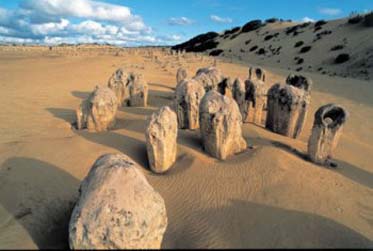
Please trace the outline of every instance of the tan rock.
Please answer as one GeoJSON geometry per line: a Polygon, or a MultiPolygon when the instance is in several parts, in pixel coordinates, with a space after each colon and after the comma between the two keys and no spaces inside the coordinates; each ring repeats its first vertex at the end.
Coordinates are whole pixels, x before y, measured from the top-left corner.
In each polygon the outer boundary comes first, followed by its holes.
{"type": "Polygon", "coordinates": [[[290,85],[276,84],[269,89],[267,97],[267,111],[266,128],[282,135],[294,138],[297,138],[301,132],[302,125],[298,123],[303,123],[302,117],[304,106],[309,104],[305,94],[303,90],[290,85]]]}
{"type": "Polygon", "coordinates": [[[178,127],[181,129],[189,129],[193,130],[199,128],[199,106],[202,99],[205,94],[205,90],[203,86],[198,82],[192,79],[190,80],[184,80],[178,85],[176,90],[175,107],[177,115],[178,123],[178,127]]]}
{"type": "Polygon", "coordinates": [[[124,70],[120,68],[121,69],[116,70],[110,78],[108,82],[108,87],[113,90],[117,97],[119,106],[126,105],[127,105],[129,97],[129,87],[128,74],[124,72],[124,70]]]}
{"type": "Polygon", "coordinates": [[[199,115],[201,135],[205,151],[217,158],[223,160],[232,155],[244,151],[247,147],[246,141],[242,136],[242,118],[237,103],[231,98],[222,95],[216,91],[212,90],[207,93],[202,100],[200,106],[200,113],[199,115]]]}
{"type": "Polygon", "coordinates": [[[129,100],[129,105],[132,107],[145,107],[147,106],[148,94],[148,86],[144,79],[143,79],[142,75],[134,73],[129,74],[129,91],[130,95],[129,100]]]}
{"type": "Polygon", "coordinates": [[[152,114],[152,115],[147,122],[147,126],[145,134],[148,158],[150,167],[154,173],[163,173],[169,170],[174,163],[176,159],[177,151],[177,117],[174,111],[173,111],[167,106],[161,108],[158,112],[152,114]]]}
{"type": "Polygon", "coordinates": [[[258,68],[252,67],[250,67],[249,70],[249,80],[261,80],[259,81],[265,82],[266,80],[266,74],[265,70],[259,67],[258,68]]]}
{"type": "Polygon", "coordinates": [[[86,100],[84,100],[76,111],[77,123],[77,129],[80,130],[87,128],[90,131],[95,131],[97,132],[106,131],[114,127],[116,119],[115,117],[117,112],[118,105],[118,101],[116,95],[110,88],[106,87],[101,87],[97,86],[95,89],[86,100]]]}
{"type": "Polygon", "coordinates": [[[308,155],[312,161],[318,164],[325,164],[327,160],[333,157],[333,152],[337,145],[340,137],[342,133],[344,125],[348,117],[348,113],[343,107],[333,104],[329,104],[319,108],[315,115],[314,119],[314,123],[311,136],[310,136],[308,144],[308,155]]]}
{"type": "Polygon", "coordinates": [[[311,79],[301,75],[297,75],[291,74],[287,77],[286,82],[286,84],[293,86],[304,91],[304,94],[302,107],[297,123],[297,127],[296,132],[297,130],[298,136],[303,129],[308,112],[311,100],[311,90],[313,83],[311,79]]]}
{"type": "Polygon", "coordinates": [[[207,68],[202,68],[198,70],[194,79],[200,83],[204,86],[206,92],[210,90],[216,90],[219,83],[221,83],[224,79],[224,77],[219,69],[215,67],[209,67],[207,68]]]}
{"type": "Polygon", "coordinates": [[[177,85],[179,83],[187,78],[187,73],[185,69],[183,68],[179,68],[177,71],[176,80],[177,85]]]}
{"type": "Polygon", "coordinates": [[[218,82],[217,91],[221,94],[232,98],[233,96],[232,89],[233,91],[233,84],[230,78],[228,77],[229,78],[224,78],[219,84],[218,82]]]}
{"type": "Polygon", "coordinates": [[[258,125],[262,125],[263,116],[263,112],[265,109],[267,98],[266,90],[265,85],[263,81],[258,79],[245,80],[245,100],[246,104],[245,105],[246,109],[244,112],[243,121],[247,123],[253,123],[258,125]]]}
{"type": "Polygon", "coordinates": [[[126,155],[118,154],[108,154],[100,157],[94,164],[88,175],[83,181],[80,188],[80,196],[71,216],[69,227],[69,243],[71,249],[159,249],[167,226],[167,218],[165,204],[161,196],[151,187],[137,164],[126,155]]]}
{"type": "Polygon", "coordinates": [[[232,88],[232,94],[234,99],[238,105],[242,118],[246,117],[247,105],[246,98],[246,94],[245,83],[240,78],[236,78],[234,82],[232,88]]]}

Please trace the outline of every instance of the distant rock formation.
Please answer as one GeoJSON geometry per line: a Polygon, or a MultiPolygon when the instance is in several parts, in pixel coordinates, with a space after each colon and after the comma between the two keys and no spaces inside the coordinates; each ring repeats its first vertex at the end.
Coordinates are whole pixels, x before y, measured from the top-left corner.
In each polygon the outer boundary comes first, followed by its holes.
{"type": "Polygon", "coordinates": [[[342,107],[338,105],[333,104],[329,104],[319,108],[315,114],[313,127],[311,136],[310,136],[308,144],[308,155],[312,161],[318,164],[325,164],[328,159],[332,158],[333,152],[337,145],[343,130],[343,127],[348,117],[347,111],[342,107]]]}
{"type": "Polygon", "coordinates": [[[153,189],[136,163],[126,155],[118,154],[108,154],[102,156],[96,160],[87,177],[82,181],[80,189],[80,196],[74,209],[70,220],[69,229],[69,243],[71,249],[160,249],[164,233],[167,226],[167,218],[165,204],[163,198],[153,189]]]}
{"type": "Polygon", "coordinates": [[[205,94],[205,89],[200,83],[195,80],[191,79],[192,80],[185,80],[180,83],[177,87],[176,92],[175,104],[175,108],[177,115],[178,121],[178,125],[180,129],[189,129],[193,130],[199,128],[199,106],[202,99],[205,94]]]}
{"type": "Polygon", "coordinates": [[[86,100],[84,100],[76,111],[77,123],[77,130],[87,129],[86,128],[90,131],[95,131],[97,132],[106,131],[114,127],[116,119],[115,117],[117,112],[118,104],[118,100],[114,92],[110,88],[106,87],[101,87],[97,86],[95,89],[86,100]]]}
{"type": "Polygon", "coordinates": [[[163,173],[169,170],[169,169],[174,163],[176,159],[177,151],[177,130],[178,126],[177,121],[177,117],[174,111],[173,111],[167,106],[161,108],[158,112],[152,114],[152,116],[148,119],[147,126],[145,134],[148,158],[150,167],[153,172],[158,173],[163,173]]]}
{"type": "Polygon", "coordinates": [[[242,118],[237,105],[233,99],[222,95],[216,91],[211,90],[203,98],[200,105],[200,112],[199,116],[201,135],[205,151],[217,158],[223,160],[232,155],[241,152],[246,149],[247,145],[246,142],[242,136],[242,118]]]}

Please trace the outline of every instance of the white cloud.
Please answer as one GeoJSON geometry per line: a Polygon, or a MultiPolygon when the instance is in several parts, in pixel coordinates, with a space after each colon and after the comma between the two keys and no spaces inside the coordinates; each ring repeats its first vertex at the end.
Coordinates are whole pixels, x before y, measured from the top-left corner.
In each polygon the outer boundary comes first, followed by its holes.
{"type": "Polygon", "coordinates": [[[311,18],[308,17],[304,17],[304,19],[303,17],[301,21],[304,22],[315,22],[315,20],[311,18]]]}
{"type": "Polygon", "coordinates": [[[325,15],[334,16],[338,15],[342,13],[342,10],[337,8],[320,8],[319,10],[319,14],[320,13],[325,15]]]}
{"type": "Polygon", "coordinates": [[[181,17],[175,18],[177,17],[173,17],[169,19],[168,22],[169,25],[179,25],[181,26],[190,25],[194,23],[194,21],[186,17],[181,17]]]}
{"type": "MultiPolygon", "coordinates": [[[[25,0],[14,10],[9,10],[0,8],[0,42],[35,43],[55,44],[62,43],[109,43],[119,45],[134,46],[148,44],[172,44],[181,37],[172,34],[165,36],[155,34],[151,27],[148,27],[140,16],[133,14],[129,8],[125,6],[105,3],[97,1],[87,0],[25,0]]],[[[184,22],[189,22],[189,19],[183,19],[184,22]]]]}
{"type": "Polygon", "coordinates": [[[33,33],[37,35],[47,35],[47,34],[59,32],[63,30],[68,27],[70,23],[69,21],[65,19],[61,19],[60,22],[56,23],[51,22],[47,23],[39,24],[34,24],[30,25],[30,28],[33,33]]]}
{"type": "Polygon", "coordinates": [[[212,21],[219,23],[232,23],[233,20],[230,18],[223,18],[216,15],[211,15],[210,18],[212,21]]]}

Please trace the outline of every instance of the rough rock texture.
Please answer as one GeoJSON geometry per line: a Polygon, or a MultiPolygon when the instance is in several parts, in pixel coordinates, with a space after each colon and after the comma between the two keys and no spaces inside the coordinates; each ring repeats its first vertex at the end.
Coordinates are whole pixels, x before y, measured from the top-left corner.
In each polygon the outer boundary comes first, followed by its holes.
{"type": "Polygon", "coordinates": [[[149,163],[151,169],[156,173],[163,173],[169,170],[169,169],[174,163],[176,159],[177,151],[177,117],[174,111],[173,111],[167,106],[161,108],[158,112],[152,114],[147,123],[147,128],[145,133],[147,150],[149,163]]]}
{"type": "Polygon", "coordinates": [[[230,78],[228,77],[229,78],[224,78],[219,84],[218,82],[217,91],[221,94],[232,98],[233,96],[232,92],[233,86],[233,84],[230,78]]]}
{"type": "Polygon", "coordinates": [[[290,85],[276,84],[269,89],[267,97],[267,111],[266,128],[275,132],[289,137],[296,138],[298,137],[300,133],[303,126],[303,120],[299,118],[302,117],[304,106],[307,105],[308,107],[308,101],[305,94],[303,90],[290,85]]]}
{"type": "Polygon", "coordinates": [[[309,108],[309,107],[311,100],[311,90],[313,83],[311,79],[303,76],[301,75],[295,75],[291,74],[287,77],[286,82],[286,84],[289,85],[293,86],[304,91],[304,94],[302,108],[300,114],[298,118],[297,125],[298,128],[296,130],[300,133],[303,129],[309,108]]]}
{"type": "Polygon", "coordinates": [[[129,87],[128,74],[126,74],[121,68],[117,70],[116,70],[110,78],[108,82],[108,87],[113,90],[114,94],[115,93],[118,100],[118,104],[119,106],[123,105],[127,105],[129,97],[129,87]]]}
{"type": "Polygon", "coordinates": [[[297,75],[291,74],[287,77],[286,82],[287,84],[298,88],[301,89],[305,90],[306,92],[310,92],[312,87],[313,82],[312,81],[310,78],[305,77],[301,75],[297,75]]]}
{"type": "Polygon", "coordinates": [[[165,204],[162,198],[149,184],[146,179],[139,166],[131,159],[125,155],[119,154],[108,154],[100,157],[94,164],[88,175],[83,181],[80,188],[80,196],[71,216],[69,227],[69,243],[71,249],[159,249],[167,226],[167,218],[165,204]]]}
{"type": "Polygon", "coordinates": [[[200,106],[200,112],[199,116],[201,135],[205,151],[217,158],[223,160],[229,156],[241,152],[246,149],[247,145],[245,140],[242,136],[242,118],[237,105],[233,99],[222,95],[216,91],[212,90],[207,93],[202,100],[200,106]]]}
{"type": "Polygon", "coordinates": [[[249,70],[249,80],[257,80],[255,79],[265,82],[266,78],[266,75],[265,70],[261,69],[263,68],[258,68],[250,67],[249,70]]]}
{"type": "Polygon", "coordinates": [[[142,75],[133,73],[132,72],[129,76],[129,93],[130,91],[129,105],[133,107],[145,107],[147,106],[148,92],[148,87],[147,83],[143,80],[142,75]]]}
{"type": "Polygon", "coordinates": [[[202,99],[205,94],[205,90],[203,86],[198,82],[192,79],[193,80],[185,80],[178,85],[176,91],[175,106],[176,114],[177,112],[178,125],[180,129],[189,129],[193,130],[199,128],[199,106],[202,99]]]}
{"type": "Polygon", "coordinates": [[[245,105],[246,109],[243,114],[243,121],[247,123],[254,123],[258,125],[262,125],[262,118],[263,112],[265,108],[267,100],[267,97],[265,85],[263,81],[258,79],[245,80],[245,105]]]}
{"type": "Polygon", "coordinates": [[[209,67],[207,68],[202,68],[198,70],[194,79],[200,83],[204,86],[206,92],[210,90],[216,90],[219,83],[221,83],[224,79],[224,77],[219,69],[215,67],[209,67]]]}
{"type": "Polygon", "coordinates": [[[343,127],[348,117],[348,113],[343,107],[333,104],[329,104],[319,108],[315,115],[314,123],[311,136],[310,136],[308,144],[308,152],[310,159],[314,162],[318,164],[325,164],[328,159],[332,158],[333,152],[337,145],[343,130],[343,127]]]}
{"type": "Polygon", "coordinates": [[[187,77],[187,73],[185,69],[183,68],[179,68],[177,72],[176,78],[176,82],[177,84],[186,79],[187,77]]]}
{"type": "Polygon", "coordinates": [[[114,127],[116,119],[115,118],[118,106],[118,102],[117,98],[115,94],[110,88],[106,87],[101,87],[97,86],[95,89],[86,100],[84,100],[76,111],[77,123],[77,129],[80,130],[88,128],[89,131],[94,131],[98,132],[105,131],[114,127]]]}
{"type": "Polygon", "coordinates": [[[247,105],[246,101],[245,100],[246,95],[245,84],[240,78],[236,78],[234,82],[232,88],[232,94],[234,99],[238,105],[242,118],[246,117],[247,105]]]}

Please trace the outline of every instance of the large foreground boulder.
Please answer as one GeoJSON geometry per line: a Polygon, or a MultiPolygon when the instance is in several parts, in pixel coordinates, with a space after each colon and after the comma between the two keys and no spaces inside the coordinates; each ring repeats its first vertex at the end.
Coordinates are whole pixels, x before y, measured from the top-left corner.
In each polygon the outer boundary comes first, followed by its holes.
{"type": "Polygon", "coordinates": [[[203,86],[198,82],[193,79],[189,80],[185,80],[180,83],[177,87],[176,91],[175,106],[176,114],[177,112],[178,125],[180,129],[189,129],[193,130],[199,128],[199,106],[202,99],[205,94],[205,90],[203,86]]]}
{"type": "Polygon", "coordinates": [[[120,68],[121,69],[116,70],[110,78],[108,82],[108,87],[113,90],[117,97],[119,106],[126,105],[127,105],[129,97],[129,87],[128,74],[124,72],[124,70],[120,68]]]}
{"type": "Polygon", "coordinates": [[[114,127],[116,119],[115,117],[117,112],[118,106],[118,102],[117,98],[115,94],[110,88],[106,87],[101,87],[97,86],[95,89],[86,100],[84,100],[76,111],[77,123],[77,130],[87,129],[86,128],[90,131],[95,131],[97,132],[106,131],[114,127]]]}
{"type": "Polygon", "coordinates": [[[69,229],[69,241],[71,249],[159,249],[167,226],[167,220],[165,204],[163,199],[149,184],[146,179],[139,166],[131,159],[125,155],[119,154],[108,154],[102,156],[95,162],[88,175],[83,181],[80,188],[80,196],[74,209],[70,220],[69,229]]]}
{"type": "Polygon", "coordinates": [[[297,138],[301,131],[304,122],[304,118],[303,116],[304,112],[303,110],[306,105],[308,106],[309,101],[303,90],[290,85],[276,84],[269,89],[267,97],[267,110],[266,128],[276,133],[293,138],[297,138]]]}
{"type": "Polygon", "coordinates": [[[152,114],[152,115],[147,122],[147,126],[145,134],[147,151],[149,163],[151,170],[156,173],[163,173],[169,170],[169,169],[174,163],[176,159],[177,151],[177,117],[174,111],[173,111],[167,106],[161,108],[158,112],[152,114]]]}
{"type": "Polygon", "coordinates": [[[232,155],[241,152],[246,149],[247,146],[246,142],[242,136],[242,118],[237,105],[233,99],[222,95],[216,91],[212,90],[207,93],[202,100],[200,106],[200,113],[199,115],[201,135],[205,151],[217,158],[223,160],[232,155]]]}
{"type": "Polygon", "coordinates": [[[129,91],[130,95],[129,100],[129,105],[132,107],[145,107],[147,106],[148,94],[148,86],[144,79],[143,79],[142,75],[134,73],[131,73],[128,78],[129,82],[129,91]]]}
{"type": "Polygon", "coordinates": [[[311,136],[310,136],[308,144],[308,155],[312,161],[318,164],[325,164],[327,160],[333,157],[333,152],[337,145],[343,130],[343,127],[348,117],[348,113],[343,107],[333,104],[329,104],[319,108],[315,114],[314,123],[311,136]]]}

